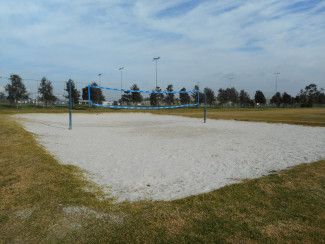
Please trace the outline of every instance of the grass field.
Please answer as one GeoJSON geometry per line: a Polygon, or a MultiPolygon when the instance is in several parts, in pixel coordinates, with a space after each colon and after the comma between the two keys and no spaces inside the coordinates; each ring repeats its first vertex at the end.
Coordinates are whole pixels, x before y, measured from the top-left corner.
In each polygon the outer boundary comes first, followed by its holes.
{"type": "MultiPolygon", "coordinates": [[[[325,108],[270,108],[260,109],[208,109],[208,119],[230,119],[244,121],[268,122],[273,123],[279,123],[296,124],[314,126],[325,126],[325,108]]],[[[180,115],[201,118],[203,117],[203,110],[193,109],[189,110],[183,109],[184,110],[161,111],[163,112],[158,111],[157,113],[166,113],[176,115],[180,115]]]]}
{"type": "MultiPolygon", "coordinates": [[[[81,170],[72,166],[60,164],[37,143],[32,135],[11,119],[8,114],[16,113],[16,109],[4,109],[0,113],[0,242],[42,242],[49,241],[56,242],[139,242],[143,243],[162,242],[168,243],[191,242],[240,242],[244,241],[275,242],[325,242],[325,160],[309,164],[305,164],[261,178],[231,185],[209,193],[174,201],[165,202],[161,201],[153,202],[149,201],[116,203],[105,195],[99,188],[86,180],[81,170]]],[[[209,110],[210,118],[234,119],[325,126],[325,109],[270,109],[266,110],[209,110]]],[[[172,112],[186,116],[199,117],[202,111],[192,110],[176,110],[172,112]]],[[[26,108],[18,112],[49,112],[49,110],[26,108]]],[[[53,109],[52,112],[62,112],[62,109],[53,109]]]]}
{"type": "MultiPolygon", "coordinates": [[[[228,119],[246,121],[266,122],[275,123],[280,123],[295,124],[313,126],[325,126],[325,108],[249,108],[236,109],[228,108],[223,109],[219,108],[210,108],[208,111],[208,119],[228,119]]],[[[48,112],[58,113],[67,112],[67,108],[63,107],[46,108],[22,107],[18,109],[11,107],[0,105],[0,114],[30,113],[50,113],[48,112]]],[[[191,108],[187,109],[176,109],[152,111],[140,111],[143,112],[149,112],[159,114],[165,114],[186,116],[190,117],[203,118],[203,108],[198,109],[196,108],[191,108]]],[[[86,107],[82,107],[75,110],[73,112],[82,113],[114,112],[136,112],[138,111],[103,109],[102,108],[96,109],[90,109],[86,107]]]]}

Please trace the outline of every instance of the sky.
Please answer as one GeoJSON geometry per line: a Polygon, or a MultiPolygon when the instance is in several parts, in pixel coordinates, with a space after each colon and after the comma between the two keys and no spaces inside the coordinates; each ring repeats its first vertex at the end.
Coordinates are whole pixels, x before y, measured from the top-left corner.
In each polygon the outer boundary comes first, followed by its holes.
{"type": "Polygon", "coordinates": [[[162,57],[158,62],[158,85],[164,88],[171,82],[177,90],[184,86],[190,90],[195,84],[216,89],[233,86],[239,90],[245,88],[251,95],[260,88],[268,97],[275,93],[275,73],[279,71],[278,91],[286,91],[295,96],[306,84],[315,83],[325,89],[325,0],[179,0],[106,0],[0,0],[0,77],[0,91],[7,81],[6,77],[14,73],[21,75],[28,87],[35,90],[40,79],[44,76],[53,81],[57,93],[61,92],[65,81],[70,78],[76,81],[78,89],[91,81],[98,81],[98,74],[102,72],[101,85],[109,87],[120,88],[120,74],[119,67],[126,67],[123,71],[123,87],[125,88],[136,82],[141,89],[152,89],[155,85],[155,64],[152,57],[162,57]]]}

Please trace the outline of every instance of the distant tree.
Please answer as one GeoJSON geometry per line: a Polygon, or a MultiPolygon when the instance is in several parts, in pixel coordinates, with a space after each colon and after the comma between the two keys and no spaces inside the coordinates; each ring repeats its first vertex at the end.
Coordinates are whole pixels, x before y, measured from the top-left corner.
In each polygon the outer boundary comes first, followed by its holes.
{"type": "Polygon", "coordinates": [[[273,104],[277,106],[277,107],[281,107],[280,106],[282,103],[282,97],[280,93],[281,92],[276,92],[275,96],[274,94],[270,101],[272,105],[273,104]]]}
{"type": "Polygon", "coordinates": [[[73,107],[77,104],[79,103],[80,93],[76,88],[75,86],[75,82],[71,79],[70,79],[66,82],[66,86],[65,90],[68,94],[65,96],[68,100],[69,98],[70,91],[69,86],[70,82],[71,84],[71,91],[72,105],[73,107]]]}
{"type": "Polygon", "coordinates": [[[11,104],[15,103],[16,105],[18,101],[22,99],[28,99],[28,94],[25,86],[22,81],[22,79],[19,75],[15,74],[12,74],[9,79],[9,83],[6,85],[5,90],[6,90],[8,94],[7,98],[10,102],[11,104]]]}
{"type": "Polygon", "coordinates": [[[132,99],[131,94],[131,92],[129,91],[124,91],[124,94],[122,94],[120,99],[119,100],[120,104],[130,104],[132,99]]]}
{"type": "MultiPolygon", "coordinates": [[[[102,104],[103,101],[105,101],[105,98],[103,94],[101,89],[93,87],[90,87],[90,97],[91,101],[98,104],[102,104]]],[[[89,99],[88,94],[88,86],[82,88],[82,98],[83,100],[87,100],[89,99]]],[[[92,82],[91,85],[94,86],[98,86],[96,82],[92,82]]]]}
{"type": "MultiPolygon", "coordinates": [[[[165,97],[165,101],[167,105],[171,105],[175,103],[175,97],[174,93],[167,93],[165,97]]],[[[166,91],[169,92],[173,92],[173,85],[171,84],[167,86],[166,91]]]]}
{"type": "Polygon", "coordinates": [[[319,96],[319,103],[321,104],[325,104],[325,93],[323,88],[321,88],[321,92],[319,96]]]}
{"type": "Polygon", "coordinates": [[[225,89],[220,88],[218,91],[217,99],[220,104],[224,104],[228,102],[228,100],[229,100],[225,89]]]}
{"type": "Polygon", "coordinates": [[[324,93],[323,89],[319,90],[318,89],[316,84],[309,84],[311,85],[307,85],[304,90],[302,89],[296,98],[300,103],[302,107],[311,107],[313,104],[318,103],[324,103],[324,93]]]}
{"type": "Polygon", "coordinates": [[[284,92],[282,96],[282,102],[284,105],[288,105],[293,103],[294,101],[294,100],[291,95],[287,94],[289,93],[284,92]]]}
{"type": "Polygon", "coordinates": [[[234,103],[234,104],[238,103],[239,97],[239,95],[237,91],[233,86],[232,88],[220,89],[219,88],[217,99],[220,102],[218,103],[224,104],[228,102],[234,103]]]}
{"type": "Polygon", "coordinates": [[[228,88],[227,90],[229,99],[231,102],[236,104],[237,102],[238,104],[239,96],[239,95],[237,91],[233,86],[232,88],[228,88]]]}
{"type": "Polygon", "coordinates": [[[191,95],[192,99],[196,104],[199,98],[199,103],[202,104],[200,103],[204,103],[204,94],[202,91],[201,93],[198,85],[195,85],[193,91],[191,95]]]}
{"type": "Polygon", "coordinates": [[[159,106],[162,102],[164,98],[164,95],[161,93],[160,92],[162,91],[160,87],[157,86],[150,95],[150,104],[153,106],[159,106]]]}
{"type": "Polygon", "coordinates": [[[48,80],[44,77],[43,77],[40,82],[40,84],[38,90],[39,95],[38,98],[41,101],[45,103],[46,107],[47,107],[48,104],[51,103],[55,102],[57,99],[54,95],[53,92],[53,87],[51,81],[48,80]]]}
{"type": "Polygon", "coordinates": [[[216,100],[214,91],[210,88],[206,87],[205,89],[204,87],[204,93],[206,97],[206,101],[208,105],[212,105],[216,100]]]}
{"type": "Polygon", "coordinates": [[[89,99],[88,94],[88,86],[87,85],[86,87],[82,88],[81,92],[82,90],[82,100],[88,100],[89,99]]]}
{"type": "Polygon", "coordinates": [[[255,94],[255,103],[262,104],[266,104],[266,99],[262,91],[258,90],[257,90],[255,94]]]}
{"type": "Polygon", "coordinates": [[[189,104],[191,100],[190,95],[186,92],[186,88],[184,86],[180,91],[182,92],[179,95],[180,103],[183,104],[189,104]]]}
{"type": "Polygon", "coordinates": [[[245,90],[241,90],[239,94],[239,102],[242,108],[243,107],[244,107],[252,105],[253,101],[251,99],[249,95],[245,90]]]}
{"type": "Polygon", "coordinates": [[[0,93],[0,101],[2,101],[6,99],[6,97],[5,93],[1,92],[0,93]]]}
{"type": "MultiPolygon", "coordinates": [[[[134,103],[141,103],[143,100],[143,98],[140,92],[131,92],[131,102],[134,103]]],[[[138,86],[135,84],[133,84],[130,88],[130,90],[137,91],[139,91],[140,90],[138,86]]]]}

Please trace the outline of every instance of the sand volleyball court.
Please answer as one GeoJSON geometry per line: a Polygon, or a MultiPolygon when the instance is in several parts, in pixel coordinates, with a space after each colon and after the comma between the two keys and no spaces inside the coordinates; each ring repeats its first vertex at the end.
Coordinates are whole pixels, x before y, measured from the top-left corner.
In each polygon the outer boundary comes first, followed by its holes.
{"type": "Polygon", "coordinates": [[[229,120],[208,120],[208,124],[203,124],[201,119],[143,113],[106,113],[102,114],[73,114],[73,128],[70,132],[67,128],[68,118],[67,114],[24,114],[15,116],[24,126],[29,131],[35,134],[38,141],[62,163],[76,165],[87,171],[90,178],[110,192],[120,200],[138,200],[142,199],[165,200],[176,199],[213,190],[229,184],[237,182],[243,179],[260,177],[275,170],[279,170],[302,163],[312,162],[325,158],[325,128],[278,124],[233,121],[229,120]]]}

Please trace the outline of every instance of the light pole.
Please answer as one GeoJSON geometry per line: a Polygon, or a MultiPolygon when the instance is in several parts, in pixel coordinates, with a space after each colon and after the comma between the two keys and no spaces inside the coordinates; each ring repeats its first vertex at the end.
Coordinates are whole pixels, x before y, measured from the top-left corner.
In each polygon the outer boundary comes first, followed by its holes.
{"type": "Polygon", "coordinates": [[[100,73],[99,75],[98,73],[99,85],[100,87],[101,85],[101,79],[102,73],[100,73]]]}
{"type": "Polygon", "coordinates": [[[278,78],[280,74],[280,72],[276,72],[274,73],[275,77],[275,93],[277,93],[278,79],[278,78]]]}
{"type": "Polygon", "coordinates": [[[118,70],[120,71],[120,83],[121,93],[122,95],[123,83],[123,73],[124,67],[120,67],[118,70]]]}
{"type": "Polygon", "coordinates": [[[161,58],[159,57],[155,57],[154,56],[153,61],[155,61],[156,65],[155,69],[156,68],[155,72],[156,70],[156,78],[155,76],[156,80],[156,89],[157,87],[157,66],[158,60],[161,58]]]}

